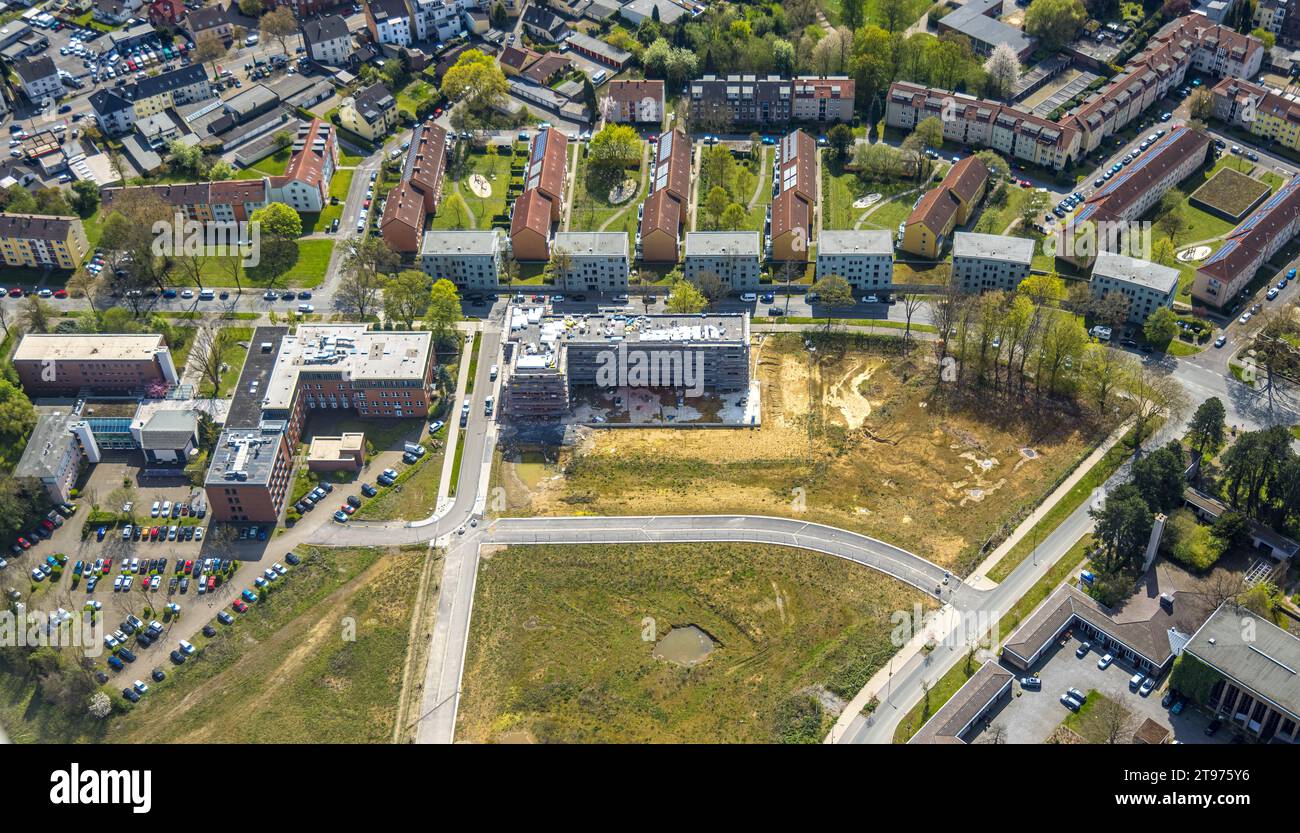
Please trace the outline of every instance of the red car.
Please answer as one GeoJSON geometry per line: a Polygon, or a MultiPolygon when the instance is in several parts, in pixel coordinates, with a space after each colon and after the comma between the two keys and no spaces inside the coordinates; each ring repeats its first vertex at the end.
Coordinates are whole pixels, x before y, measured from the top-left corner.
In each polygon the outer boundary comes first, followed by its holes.
{"type": "Polygon", "coordinates": [[[68,296],[68,292],[64,289],[59,289],[54,291],[53,296],[58,299],[66,299],[68,296]]]}
{"type": "Polygon", "coordinates": [[[160,527],[151,527],[150,534],[151,540],[157,540],[159,536],[160,532],[160,527]]]}
{"type": "Polygon", "coordinates": [[[356,510],[356,508],[349,504],[345,504],[340,506],[340,510],[348,515],[352,515],[356,510]]]}
{"type": "Polygon", "coordinates": [[[184,571],[186,575],[192,574],[193,566],[193,561],[188,559],[185,563],[184,571]]]}
{"type": "Polygon", "coordinates": [[[106,575],[110,572],[112,564],[113,558],[105,558],[103,566],[103,574],[106,575]]]}
{"type": "Polygon", "coordinates": [[[10,297],[20,298],[23,297],[23,290],[19,287],[15,287],[11,289],[10,288],[9,293],[10,297]]]}
{"type": "Polygon", "coordinates": [[[53,531],[55,528],[53,522],[48,519],[41,519],[41,526],[50,531],[53,531]]]}
{"type": "Polygon", "coordinates": [[[243,614],[247,609],[247,604],[241,600],[235,600],[232,605],[233,609],[237,612],[243,614]]]}
{"type": "Polygon", "coordinates": [[[207,587],[208,591],[214,590],[216,585],[216,576],[209,575],[207,582],[207,587]]]}
{"type": "Polygon", "coordinates": [[[25,550],[30,549],[31,543],[26,539],[22,537],[17,538],[17,542],[21,548],[25,550]]]}

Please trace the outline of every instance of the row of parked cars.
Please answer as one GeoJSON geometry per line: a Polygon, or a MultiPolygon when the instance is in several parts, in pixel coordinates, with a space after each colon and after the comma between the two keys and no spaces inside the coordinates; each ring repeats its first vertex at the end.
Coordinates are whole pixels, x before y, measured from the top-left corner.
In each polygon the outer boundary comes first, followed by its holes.
{"type": "MultiPolygon", "coordinates": [[[[48,514],[34,525],[30,533],[18,536],[10,548],[10,552],[15,556],[20,556],[53,534],[53,532],[62,526],[65,518],[70,518],[77,508],[75,504],[65,503],[60,503],[50,510],[48,514]]],[[[7,567],[7,561],[0,557],[0,569],[7,567]]]]}

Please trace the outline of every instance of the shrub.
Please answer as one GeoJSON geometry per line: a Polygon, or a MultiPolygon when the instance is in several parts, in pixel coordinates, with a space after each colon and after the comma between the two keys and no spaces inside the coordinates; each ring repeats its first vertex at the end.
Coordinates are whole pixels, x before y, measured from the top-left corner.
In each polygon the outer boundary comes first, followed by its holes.
{"type": "Polygon", "coordinates": [[[1204,572],[1214,565],[1226,549],[1226,542],[1217,536],[1210,527],[1200,524],[1191,510],[1183,508],[1176,511],[1170,517],[1166,532],[1170,557],[1197,572],[1204,572]]]}

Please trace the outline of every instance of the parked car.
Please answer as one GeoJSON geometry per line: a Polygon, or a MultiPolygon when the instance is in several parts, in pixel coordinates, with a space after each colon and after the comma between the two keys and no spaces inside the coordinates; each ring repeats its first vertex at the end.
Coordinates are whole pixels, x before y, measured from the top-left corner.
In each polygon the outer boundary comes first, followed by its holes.
{"type": "Polygon", "coordinates": [[[1041,690],[1041,680],[1036,676],[1027,676],[1020,679],[1020,684],[1023,689],[1036,691],[1041,690]]]}
{"type": "Polygon", "coordinates": [[[1089,642],[1083,642],[1076,650],[1076,658],[1083,658],[1089,653],[1091,646],[1089,642]]]}
{"type": "Polygon", "coordinates": [[[1106,653],[1097,663],[1099,669],[1106,669],[1113,663],[1113,657],[1110,653],[1106,653]]]}

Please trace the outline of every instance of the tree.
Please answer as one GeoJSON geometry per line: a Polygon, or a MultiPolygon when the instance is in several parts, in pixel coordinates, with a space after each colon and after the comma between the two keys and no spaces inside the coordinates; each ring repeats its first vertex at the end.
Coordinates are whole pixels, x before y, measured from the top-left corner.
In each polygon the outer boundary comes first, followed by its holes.
{"type": "Polygon", "coordinates": [[[505,99],[508,87],[505,76],[494,58],[477,49],[470,49],[462,53],[455,64],[444,75],[440,90],[443,96],[453,101],[464,102],[468,111],[477,114],[485,114],[505,99]]]}
{"type": "Polygon", "coordinates": [[[1113,491],[1106,499],[1102,507],[1088,510],[1095,523],[1094,538],[1099,545],[1099,567],[1108,574],[1115,574],[1131,566],[1144,554],[1153,522],[1152,511],[1131,484],[1124,484],[1113,491]]]}
{"type": "Polygon", "coordinates": [[[1166,234],[1175,245],[1178,237],[1190,224],[1184,208],[1185,196],[1179,189],[1170,189],[1160,200],[1157,210],[1156,228],[1166,234]]]}
{"type": "Polygon", "coordinates": [[[497,2],[492,5],[490,12],[491,23],[492,27],[500,30],[504,30],[508,23],[508,16],[504,3],[497,2]]]}
{"type": "Polygon", "coordinates": [[[461,302],[455,285],[447,279],[439,279],[430,290],[429,302],[425,315],[426,326],[433,332],[436,345],[446,343],[457,322],[461,320],[461,302]]]}
{"type": "Polygon", "coordinates": [[[943,123],[937,116],[931,116],[924,119],[914,127],[913,132],[928,148],[939,148],[943,143],[943,123]]]}
{"type": "Polygon", "coordinates": [[[287,57],[289,53],[287,47],[288,39],[298,33],[298,24],[291,9],[286,6],[281,6],[263,15],[259,25],[262,32],[274,38],[281,47],[283,54],[287,57]]]}
{"type": "Polygon", "coordinates": [[[1225,410],[1223,403],[1216,397],[1211,397],[1199,405],[1188,425],[1188,437],[1197,453],[1204,454],[1208,448],[1212,452],[1220,447],[1224,441],[1226,433],[1225,410]]]}
{"type": "MultiPolygon", "coordinates": [[[[6,380],[0,378],[0,447],[7,449],[20,449],[36,423],[37,412],[23,390],[6,380]]],[[[17,462],[16,456],[13,462],[17,462]]]]}
{"type": "Polygon", "coordinates": [[[1092,708],[1092,721],[1099,729],[1103,743],[1107,745],[1116,745],[1130,743],[1137,728],[1137,720],[1119,701],[1102,696],[1092,708]]]}
{"type": "Polygon", "coordinates": [[[665,307],[667,312],[678,314],[694,314],[702,312],[707,306],[708,302],[704,295],[695,285],[688,281],[682,280],[673,285],[666,300],[665,307]]]}
{"type": "Polygon", "coordinates": [[[343,277],[335,298],[341,307],[359,319],[365,319],[376,311],[385,275],[396,271],[400,263],[399,257],[379,238],[367,236],[356,242],[345,256],[342,265],[343,277]]]}
{"type": "Polygon", "coordinates": [[[1172,310],[1166,307],[1161,307],[1149,315],[1143,325],[1143,332],[1145,340],[1151,345],[1164,348],[1177,336],[1179,330],[1177,317],[1172,310]]]}
{"type": "Polygon", "coordinates": [[[250,217],[251,221],[260,225],[262,232],[277,240],[296,240],[302,233],[302,220],[301,215],[284,203],[273,202],[254,211],[250,217]]]}
{"type": "Polygon", "coordinates": [[[622,170],[637,165],[641,157],[642,151],[641,139],[634,128],[629,125],[608,123],[590,141],[588,148],[588,163],[594,168],[607,174],[611,172],[621,173],[622,170]]]}
{"type": "Polygon", "coordinates": [[[747,214],[743,206],[738,203],[731,203],[720,215],[717,223],[719,230],[739,230],[743,228],[747,221],[747,214]]]}
{"type": "MultiPolygon", "coordinates": [[[[830,274],[814,283],[810,288],[810,292],[818,293],[818,304],[828,307],[831,311],[851,307],[854,303],[852,288],[844,277],[834,274],[830,274]]],[[[825,331],[829,332],[832,319],[828,313],[825,331]]]]}
{"type": "Polygon", "coordinates": [[[1176,248],[1171,240],[1167,238],[1159,238],[1152,244],[1152,260],[1160,265],[1173,266],[1176,262],[1176,248]]]}
{"type": "Polygon", "coordinates": [[[852,129],[849,125],[841,123],[832,127],[828,133],[828,145],[834,152],[837,159],[842,163],[850,159],[850,151],[854,144],[852,129]]]}
{"type": "Polygon", "coordinates": [[[88,180],[78,180],[72,184],[72,192],[71,205],[78,215],[84,218],[93,215],[100,205],[100,196],[99,189],[95,182],[88,180]]]}
{"type": "Polygon", "coordinates": [[[903,353],[907,353],[911,339],[911,327],[914,316],[927,302],[923,295],[907,293],[897,296],[897,300],[901,301],[904,315],[903,353]]]}
{"type": "Polygon", "coordinates": [[[1044,214],[1048,205],[1047,194],[1035,190],[1028,193],[1022,204],[1020,219],[1020,227],[1023,232],[1030,232],[1044,214]]]}
{"type": "Polygon", "coordinates": [[[224,354],[234,345],[234,337],[231,330],[211,323],[201,328],[195,335],[190,352],[190,360],[198,371],[201,381],[200,390],[208,389],[210,398],[217,399],[220,395],[222,375],[229,369],[224,366],[224,354]]]}
{"type": "Polygon", "coordinates": [[[993,50],[989,58],[984,64],[984,68],[988,75],[989,86],[991,94],[998,98],[1005,98],[1022,71],[1018,56],[1014,48],[1005,43],[1000,43],[993,50]]]}
{"type": "Polygon", "coordinates": [[[1134,448],[1139,450],[1154,417],[1163,413],[1170,419],[1180,413],[1186,402],[1182,387],[1172,376],[1145,365],[1135,364],[1124,380],[1123,389],[1132,412],[1134,423],[1134,448]]]}
{"type": "Polygon", "coordinates": [[[877,14],[884,24],[884,28],[888,33],[893,34],[905,28],[912,21],[908,20],[910,6],[906,0],[881,0],[877,5],[877,14]]]}
{"type": "Polygon", "coordinates": [[[865,0],[842,0],[840,7],[840,14],[841,23],[850,30],[855,31],[865,23],[865,0]]]}
{"type": "Polygon", "coordinates": [[[109,716],[112,710],[112,704],[110,699],[106,693],[102,691],[96,691],[91,697],[88,703],[88,713],[93,717],[101,720],[109,716]]]}
{"type": "Polygon", "coordinates": [[[423,317],[430,303],[430,292],[428,288],[428,276],[418,270],[404,270],[385,284],[383,300],[386,317],[391,321],[401,322],[407,330],[411,329],[413,322],[423,317]]]}
{"type": "MultiPolygon", "coordinates": [[[[265,8],[263,0],[239,0],[238,6],[242,14],[246,16],[255,18],[261,15],[265,8]]],[[[221,40],[217,38],[210,38],[204,40],[221,40]]]]}
{"type": "MultiPolygon", "coordinates": [[[[192,59],[196,63],[201,65],[207,63],[212,64],[213,75],[216,76],[216,63],[227,55],[228,48],[222,38],[210,37],[200,38],[196,45],[192,59]]],[[[261,0],[252,0],[260,5],[261,0]]]]}
{"type": "Polygon", "coordinates": [[[1191,569],[1202,573],[1210,569],[1218,560],[1226,549],[1225,542],[1218,538],[1210,527],[1201,524],[1190,509],[1184,508],[1172,513],[1168,520],[1165,532],[1165,547],[1173,558],[1191,569]]]}
{"type": "Polygon", "coordinates": [[[1213,115],[1214,105],[1212,92],[1204,86],[1198,86],[1189,98],[1189,112],[1192,117],[1207,123],[1213,115]]]}
{"type": "Polygon", "coordinates": [[[1088,14],[1081,0],[1033,0],[1025,13],[1024,26],[1026,32],[1042,40],[1044,48],[1051,50],[1063,48],[1073,41],[1081,28],[1088,18],[1088,14]]]}
{"type": "Polygon", "coordinates": [[[1176,442],[1158,449],[1136,461],[1132,466],[1133,483],[1147,504],[1152,510],[1168,514],[1183,504],[1186,482],[1184,478],[1185,465],[1181,447],[1176,442]]]}
{"type": "Polygon", "coordinates": [[[42,334],[49,333],[54,312],[50,306],[35,295],[28,295],[23,300],[20,312],[20,323],[25,332],[42,334]]]}

